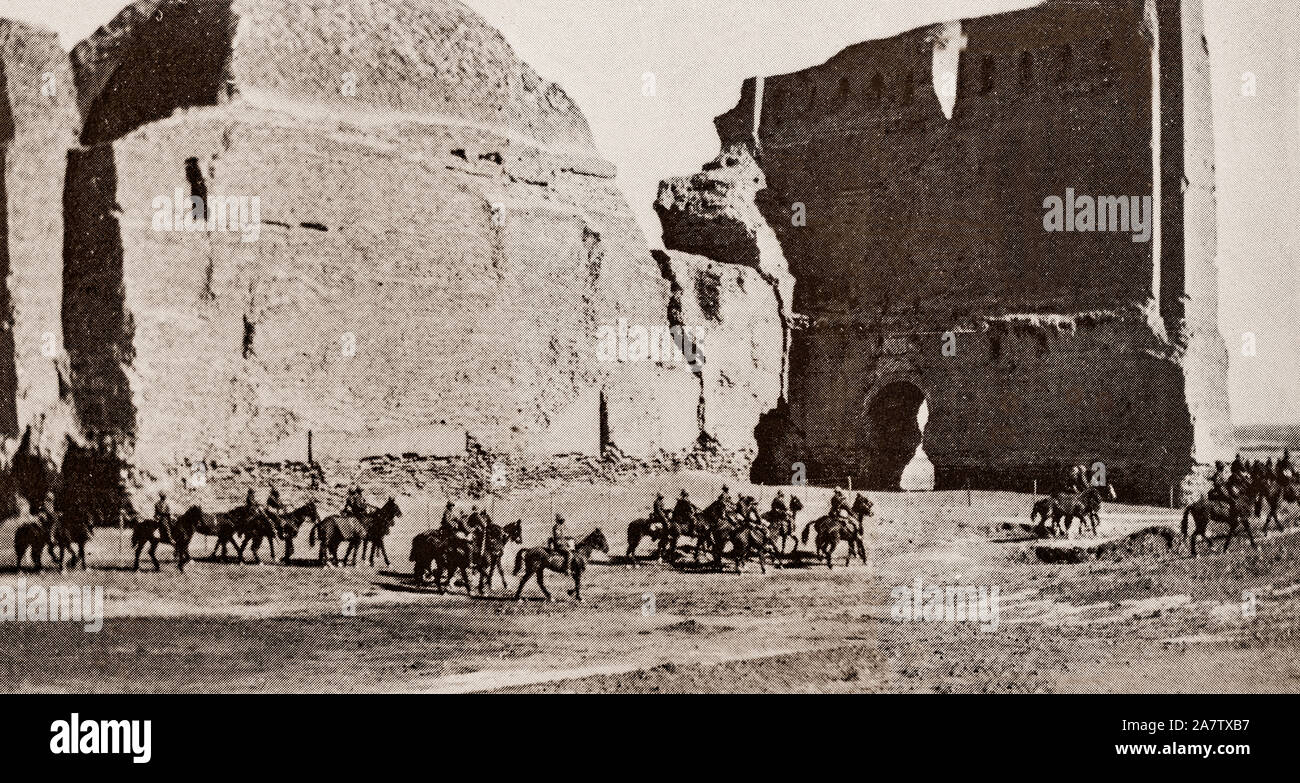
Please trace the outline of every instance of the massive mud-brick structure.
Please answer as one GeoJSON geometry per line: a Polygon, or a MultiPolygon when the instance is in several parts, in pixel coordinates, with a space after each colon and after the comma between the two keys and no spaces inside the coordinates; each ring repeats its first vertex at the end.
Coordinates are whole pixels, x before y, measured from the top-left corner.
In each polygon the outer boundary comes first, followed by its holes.
{"type": "Polygon", "coordinates": [[[179,503],[238,503],[246,489],[276,482],[294,503],[308,490],[324,503],[354,480],[372,495],[424,488],[459,497],[527,482],[689,466],[742,472],[757,455],[753,424],[779,399],[779,371],[754,367],[761,348],[781,341],[774,293],[748,269],[649,249],[578,109],[560,88],[539,78],[479,16],[452,0],[138,0],[66,56],[39,30],[22,31],[53,65],[4,64],[9,102],[45,100],[39,121],[0,119],[10,193],[15,178],[40,185],[9,201],[9,287],[16,374],[0,370],[0,399],[17,401],[0,425],[18,452],[62,468],[63,486],[94,489],[106,507],[128,501],[143,511],[162,488],[179,503]],[[710,332],[702,364],[658,351],[645,358],[644,334],[667,334],[672,325],[710,332]],[[64,430],[22,448],[20,438],[44,413],[29,398],[63,412],[64,430]],[[611,357],[600,355],[602,327],[627,328],[633,346],[611,357]],[[215,204],[223,205],[226,229],[236,225],[242,198],[248,219],[257,199],[257,233],[222,229],[215,204]],[[55,70],[63,77],[56,100],[40,98],[40,70],[55,70]],[[207,222],[183,219],[193,197],[205,200],[207,222]],[[58,358],[43,357],[39,334],[58,334],[58,358]]]}
{"type": "Polygon", "coordinates": [[[757,478],[785,482],[794,463],[804,462],[810,476],[854,476],[854,487],[893,488],[923,437],[914,417],[923,399],[930,409],[923,442],[939,488],[979,487],[1027,490],[1032,479],[1056,482],[1064,465],[1101,462],[1122,497],[1164,501],[1171,485],[1188,491],[1207,463],[1231,456],[1225,346],[1217,329],[1214,167],[1208,52],[1199,0],[1051,0],[1029,9],[935,26],[849,47],[819,67],[745,82],[738,107],[716,119],[724,153],[700,175],[663,183],[657,205],[667,246],[761,269],[790,289],[784,402],[760,424],[757,478]],[[1094,196],[1151,196],[1154,218],[1150,241],[1136,243],[1129,232],[1046,232],[1044,199],[1067,191],[1094,196]]]}

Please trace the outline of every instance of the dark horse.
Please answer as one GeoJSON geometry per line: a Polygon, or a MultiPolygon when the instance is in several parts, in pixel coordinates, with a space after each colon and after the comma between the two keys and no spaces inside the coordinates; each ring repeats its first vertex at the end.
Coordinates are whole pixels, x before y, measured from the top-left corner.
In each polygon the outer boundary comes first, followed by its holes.
{"type": "Polygon", "coordinates": [[[1252,492],[1255,497],[1253,512],[1256,517],[1260,516],[1266,504],[1268,511],[1261,529],[1262,533],[1268,531],[1270,522],[1276,522],[1279,532],[1285,529],[1278,515],[1278,510],[1283,502],[1298,503],[1300,498],[1292,477],[1281,481],[1273,473],[1263,473],[1253,481],[1252,492]]]}
{"type": "Polygon", "coordinates": [[[94,518],[89,512],[77,509],[56,516],[49,530],[49,552],[59,565],[61,571],[64,571],[64,557],[70,555],[66,568],[75,568],[79,562],[82,570],[86,570],[85,545],[93,535],[94,518]]]}
{"type": "Polygon", "coordinates": [[[784,557],[787,539],[794,542],[794,548],[792,552],[796,550],[798,545],[797,528],[797,514],[804,508],[798,497],[792,496],[789,505],[788,510],[784,513],[772,510],[765,512],[762,516],[768,523],[770,534],[775,541],[779,538],[778,553],[784,557]]]}
{"type": "Polygon", "coordinates": [[[1251,499],[1244,493],[1232,496],[1228,501],[1211,500],[1202,498],[1187,506],[1182,517],[1181,532],[1184,539],[1188,538],[1188,521],[1189,517],[1195,520],[1196,525],[1190,539],[1191,556],[1196,557],[1196,540],[1198,536],[1209,542],[1206,530],[1210,522],[1226,523],[1229,527],[1224,543],[1223,551],[1227,551],[1238,525],[1244,525],[1245,531],[1252,548],[1258,549],[1251,530],[1250,521],[1253,508],[1251,499]]]}
{"type": "Polygon", "coordinates": [[[178,569],[183,571],[186,563],[192,559],[189,554],[189,546],[195,532],[194,517],[189,512],[164,522],[152,518],[142,519],[129,512],[123,511],[124,516],[129,519],[132,530],[132,545],[135,550],[134,570],[139,570],[141,555],[146,545],[156,571],[161,569],[156,556],[157,546],[161,543],[173,546],[177,556],[178,569]]]}
{"type": "Polygon", "coordinates": [[[377,509],[368,513],[363,521],[365,532],[363,544],[363,552],[367,542],[369,546],[369,565],[373,567],[377,550],[382,556],[386,566],[391,566],[384,543],[384,538],[388,535],[395,523],[396,518],[402,515],[402,511],[396,503],[394,498],[390,496],[384,505],[377,509]]]}
{"type": "Polygon", "coordinates": [[[806,544],[811,530],[816,530],[814,549],[819,560],[824,559],[829,569],[833,569],[832,557],[839,542],[843,541],[849,544],[849,550],[846,556],[845,566],[847,567],[856,552],[866,563],[865,547],[858,532],[857,525],[847,516],[831,516],[827,515],[815,520],[806,525],[801,536],[802,542],[806,544]]]}
{"type": "Polygon", "coordinates": [[[479,594],[483,596],[485,585],[490,590],[494,574],[499,573],[503,583],[503,587],[508,590],[508,584],[502,563],[506,543],[512,542],[522,546],[522,521],[518,520],[503,527],[489,522],[475,531],[473,564],[480,576],[478,586],[479,594]]]}
{"type": "MultiPolygon", "coordinates": [[[[517,554],[513,574],[518,576],[522,570],[526,569],[516,591],[516,600],[521,600],[523,589],[529,578],[535,575],[537,583],[548,601],[554,600],[544,584],[544,573],[547,569],[561,573],[565,572],[563,554],[555,552],[545,547],[522,548],[517,554]]],[[[581,602],[581,579],[587,563],[593,552],[598,551],[608,554],[608,542],[600,528],[596,528],[593,532],[576,544],[575,551],[569,554],[568,572],[574,580],[574,588],[570,593],[581,602]]]]}
{"type": "Polygon", "coordinates": [[[766,555],[771,554],[775,562],[777,550],[767,528],[763,526],[755,504],[751,502],[742,502],[740,512],[726,514],[716,521],[712,529],[712,541],[714,549],[716,567],[721,569],[724,550],[727,544],[731,545],[730,556],[735,563],[736,572],[740,573],[743,562],[750,557],[757,555],[761,573],[766,573],[766,555]]]}
{"type": "Polygon", "coordinates": [[[666,521],[652,518],[638,518],[629,523],[627,527],[627,548],[625,558],[635,565],[636,557],[636,549],[643,538],[649,538],[656,544],[655,558],[661,560],[665,557],[666,553],[670,551],[679,535],[674,522],[670,518],[666,521]]]}
{"type": "Polygon", "coordinates": [[[19,497],[17,502],[19,507],[18,512],[14,517],[32,520],[20,524],[15,532],[14,543],[17,569],[21,572],[23,558],[29,551],[35,570],[39,572],[42,568],[41,560],[43,551],[51,545],[50,532],[42,518],[32,516],[24,499],[19,497]]]}
{"type": "MultiPolygon", "coordinates": [[[[350,515],[341,514],[328,517],[313,526],[309,539],[309,545],[313,545],[319,538],[320,546],[318,559],[323,566],[329,563],[339,566],[338,547],[345,541],[348,545],[343,558],[343,566],[356,565],[358,552],[363,540],[376,541],[371,536],[378,532],[379,545],[382,549],[382,538],[392,526],[394,519],[403,513],[391,496],[383,506],[365,515],[365,519],[358,519],[350,515]]],[[[371,554],[373,563],[373,550],[371,554]]]]}
{"type": "Polygon", "coordinates": [[[277,516],[277,526],[280,537],[284,545],[284,552],[281,562],[288,563],[294,551],[294,542],[303,524],[310,524],[313,528],[321,522],[315,501],[311,501],[294,510],[277,516]]]}
{"type": "Polygon", "coordinates": [[[1088,525],[1091,536],[1096,537],[1100,512],[1102,508],[1103,494],[1110,499],[1116,498],[1113,487],[1109,485],[1102,487],[1091,485],[1080,492],[1061,491],[1051,497],[1052,529],[1068,538],[1070,528],[1074,518],[1078,518],[1080,536],[1084,531],[1084,526],[1088,525]]]}

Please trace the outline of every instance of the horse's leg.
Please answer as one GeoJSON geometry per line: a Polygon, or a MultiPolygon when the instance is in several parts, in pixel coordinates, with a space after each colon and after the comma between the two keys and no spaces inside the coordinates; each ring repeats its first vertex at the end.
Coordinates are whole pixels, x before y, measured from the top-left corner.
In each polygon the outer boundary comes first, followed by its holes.
{"type": "Polygon", "coordinates": [[[146,543],[142,541],[135,545],[135,554],[133,570],[139,571],[140,567],[140,558],[146,543]]]}
{"type": "Polygon", "coordinates": [[[544,584],[544,575],[546,568],[546,563],[542,563],[537,571],[536,580],[547,601],[552,601],[554,600],[544,584]]]}
{"type": "Polygon", "coordinates": [[[576,601],[580,602],[584,601],[581,595],[581,583],[582,569],[575,568],[573,569],[574,589],[574,596],[576,601]]]}
{"type": "Polygon", "coordinates": [[[149,551],[149,555],[155,566],[155,571],[160,571],[160,564],[156,557],[156,550],[159,542],[156,540],[150,542],[149,551]]]}
{"type": "MultiPolygon", "coordinates": [[[[460,570],[464,584],[466,595],[468,597],[472,597],[471,588],[471,581],[467,571],[466,565],[462,564],[460,570]]],[[[372,556],[373,554],[373,548],[372,550],[372,556]]]]}
{"type": "Polygon", "coordinates": [[[1238,523],[1235,518],[1230,521],[1227,534],[1225,538],[1224,546],[1222,551],[1226,552],[1235,533],[1238,523]]]}
{"type": "MultiPolygon", "coordinates": [[[[1254,538],[1248,516],[1242,520],[1249,543],[1254,550],[1258,550],[1258,546],[1254,538]]],[[[1281,529],[1280,521],[1279,523],[1279,529],[1281,529]]]]}

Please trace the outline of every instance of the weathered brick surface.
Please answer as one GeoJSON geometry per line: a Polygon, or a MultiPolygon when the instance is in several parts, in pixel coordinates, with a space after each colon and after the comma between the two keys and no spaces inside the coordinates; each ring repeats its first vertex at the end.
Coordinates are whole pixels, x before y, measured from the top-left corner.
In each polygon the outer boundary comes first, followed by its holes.
{"type": "MultiPolygon", "coordinates": [[[[760,477],[783,478],[792,462],[806,462],[812,475],[854,475],[871,486],[894,474],[900,436],[872,413],[882,389],[902,381],[924,392],[931,411],[924,442],[939,485],[1026,488],[1035,476],[1055,480],[1063,464],[1102,461],[1120,491],[1154,500],[1213,460],[1231,456],[1224,347],[1216,327],[1213,178],[1208,67],[1198,0],[1105,0],[1083,3],[1051,0],[1029,9],[964,21],[952,117],[945,117],[934,86],[935,41],[957,25],[938,26],[852,46],[818,67],[745,83],[738,106],[716,120],[725,153],[748,148],[765,180],[751,200],[779,241],[781,256],[795,280],[792,308],[811,324],[794,332],[789,351],[789,402],[764,429],[760,477]],[[1154,196],[1158,231],[1150,243],[1133,242],[1129,233],[1046,233],[1043,200],[1068,188],[1081,195],[1154,196]],[[944,332],[958,333],[957,356],[941,355],[944,332]],[[791,220],[796,209],[806,210],[807,225],[791,220]]],[[[667,244],[731,261],[758,230],[737,231],[744,207],[717,207],[735,189],[709,171],[660,189],[667,244]]]]}
{"type": "Polygon", "coordinates": [[[308,482],[307,433],[326,488],[355,478],[389,488],[425,483],[483,491],[493,463],[527,465],[532,474],[609,472],[620,465],[731,464],[741,456],[700,442],[699,382],[684,364],[598,360],[598,330],[619,320],[666,329],[671,292],[577,109],[559,88],[538,78],[483,21],[456,2],[294,2],[287,0],[140,2],[74,51],[87,130],[69,178],[70,205],[83,215],[69,235],[68,269],[75,295],[64,316],[88,335],[72,349],[73,393],[85,428],[112,435],[129,468],[137,505],[163,485],[188,499],[234,502],[253,481],[308,482]],[[192,192],[199,180],[209,195],[259,197],[262,226],[258,241],[244,243],[238,233],[156,231],[154,198],[192,192]],[[211,479],[202,490],[183,486],[200,462],[211,479]],[[355,97],[341,94],[345,76],[356,83],[355,97]],[[355,338],[356,356],[343,354],[348,334],[355,338]]]}
{"type": "Polygon", "coordinates": [[[26,432],[33,452],[56,464],[61,460],[67,434],[74,429],[69,412],[59,396],[63,335],[59,317],[62,292],[62,191],[68,150],[74,145],[80,126],[70,62],[53,32],[0,18],[0,428],[6,464],[26,432]]]}

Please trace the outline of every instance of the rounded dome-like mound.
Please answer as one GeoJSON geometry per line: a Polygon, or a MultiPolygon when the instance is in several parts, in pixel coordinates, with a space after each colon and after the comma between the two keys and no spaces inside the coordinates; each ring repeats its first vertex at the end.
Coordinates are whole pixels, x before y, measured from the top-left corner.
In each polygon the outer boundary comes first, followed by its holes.
{"type": "Polygon", "coordinates": [[[589,129],[579,109],[559,87],[540,78],[480,16],[455,0],[137,0],[74,50],[81,106],[87,127],[85,142],[115,138],[180,107],[210,105],[244,96],[263,99],[288,110],[301,103],[334,112],[361,112],[382,120],[427,119],[479,126],[546,145],[594,151],[589,129]]]}

